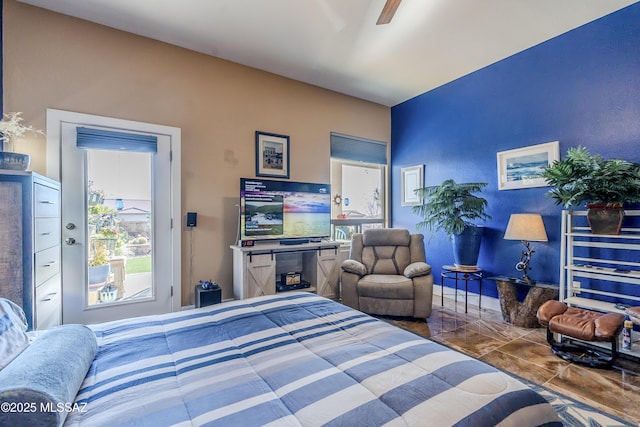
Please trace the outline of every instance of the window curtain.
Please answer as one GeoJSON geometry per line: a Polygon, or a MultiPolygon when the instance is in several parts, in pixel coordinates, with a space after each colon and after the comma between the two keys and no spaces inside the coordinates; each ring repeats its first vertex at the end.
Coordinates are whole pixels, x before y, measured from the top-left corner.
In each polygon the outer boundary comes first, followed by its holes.
{"type": "Polygon", "coordinates": [[[157,153],[157,136],[120,132],[100,129],[81,127],[77,128],[77,147],[87,149],[120,150],[125,151],[136,152],[157,153]]]}
{"type": "Polygon", "coordinates": [[[344,160],[359,161],[378,164],[387,164],[387,144],[383,142],[339,134],[332,132],[330,136],[331,148],[331,157],[344,160]]]}

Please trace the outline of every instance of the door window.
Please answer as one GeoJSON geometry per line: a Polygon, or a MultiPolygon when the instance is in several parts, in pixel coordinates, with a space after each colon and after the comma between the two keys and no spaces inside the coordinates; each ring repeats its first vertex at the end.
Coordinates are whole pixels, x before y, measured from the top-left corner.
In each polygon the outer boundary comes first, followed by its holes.
{"type": "Polygon", "coordinates": [[[153,266],[153,208],[151,187],[152,167],[152,154],[123,151],[87,150],[87,233],[89,244],[87,248],[87,306],[148,299],[153,298],[155,291],[152,278],[153,266]]]}

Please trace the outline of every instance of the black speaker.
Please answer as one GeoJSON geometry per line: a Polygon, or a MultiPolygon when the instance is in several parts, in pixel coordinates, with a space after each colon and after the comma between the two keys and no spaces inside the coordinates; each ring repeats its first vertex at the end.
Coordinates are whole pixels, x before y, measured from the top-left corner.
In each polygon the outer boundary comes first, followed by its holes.
{"type": "Polygon", "coordinates": [[[196,227],[197,223],[197,213],[195,212],[188,212],[186,216],[186,227],[196,227]]]}
{"type": "Polygon", "coordinates": [[[208,289],[204,289],[201,285],[196,285],[195,290],[195,304],[196,308],[204,307],[212,305],[221,303],[221,288],[208,289]]]}

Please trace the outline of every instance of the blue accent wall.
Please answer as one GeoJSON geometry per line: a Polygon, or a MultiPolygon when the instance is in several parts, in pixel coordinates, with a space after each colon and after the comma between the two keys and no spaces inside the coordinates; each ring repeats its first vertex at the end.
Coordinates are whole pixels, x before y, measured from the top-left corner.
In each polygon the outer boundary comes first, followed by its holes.
{"type": "MultiPolygon", "coordinates": [[[[400,171],[402,167],[425,164],[425,185],[436,185],[450,177],[460,182],[481,181],[489,183],[483,194],[488,200],[491,219],[485,223],[486,229],[478,264],[488,274],[520,275],[513,266],[519,259],[522,246],[520,242],[503,240],[503,236],[510,213],[533,212],[542,214],[550,242],[535,242],[531,276],[539,280],[557,283],[559,274],[561,208],[546,196],[547,187],[498,191],[496,152],[559,140],[561,157],[571,147],[582,145],[595,154],[640,162],[640,2],[630,6],[397,105],[392,108],[391,163],[391,225],[425,233],[427,260],[433,267],[437,283],[442,265],[454,262],[449,239],[441,232],[429,240],[427,231],[414,228],[419,219],[410,208],[400,206],[400,171]]],[[[482,294],[497,296],[495,284],[485,280],[482,294]]],[[[470,289],[477,293],[477,285],[470,285],[470,289]]]]}

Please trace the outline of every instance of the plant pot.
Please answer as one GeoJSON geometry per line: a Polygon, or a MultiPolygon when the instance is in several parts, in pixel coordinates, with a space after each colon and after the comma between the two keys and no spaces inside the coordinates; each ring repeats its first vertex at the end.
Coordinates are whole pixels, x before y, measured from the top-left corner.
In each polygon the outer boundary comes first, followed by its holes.
{"type": "Polygon", "coordinates": [[[0,169],[8,170],[25,171],[29,167],[30,161],[30,156],[26,154],[17,153],[2,151],[0,151],[0,169]]]}
{"type": "Polygon", "coordinates": [[[98,266],[88,266],[88,280],[90,285],[97,284],[105,282],[108,276],[110,269],[110,264],[106,264],[98,266]]]}
{"type": "Polygon", "coordinates": [[[624,216],[624,209],[620,207],[616,208],[598,205],[587,205],[588,209],[587,213],[587,217],[591,230],[592,234],[603,234],[616,235],[620,233],[624,216]]]}
{"type": "Polygon", "coordinates": [[[457,268],[467,268],[472,270],[477,268],[477,262],[479,254],[482,236],[484,231],[484,227],[472,226],[467,226],[461,234],[453,235],[454,262],[457,268]]]}

